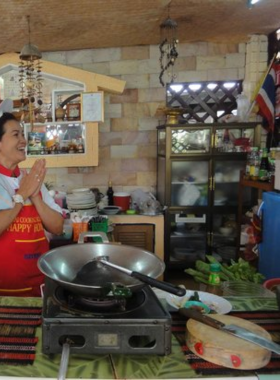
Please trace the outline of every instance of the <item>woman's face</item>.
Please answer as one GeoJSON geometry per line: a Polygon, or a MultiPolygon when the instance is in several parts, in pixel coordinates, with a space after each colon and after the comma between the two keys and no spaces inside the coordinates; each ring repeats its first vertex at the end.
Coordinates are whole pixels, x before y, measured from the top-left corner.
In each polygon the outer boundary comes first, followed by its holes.
{"type": "Polygon", "coordinates": [[[9,120],[4,124],[5,132],[0,142],[0,163],[7,168],[12,170],[21,162],[25,160],[26,156],[26,150],[25,152],[26,144],[26,140],[24,136],[23,129],[17,121],[13,120],[9,120]]]}

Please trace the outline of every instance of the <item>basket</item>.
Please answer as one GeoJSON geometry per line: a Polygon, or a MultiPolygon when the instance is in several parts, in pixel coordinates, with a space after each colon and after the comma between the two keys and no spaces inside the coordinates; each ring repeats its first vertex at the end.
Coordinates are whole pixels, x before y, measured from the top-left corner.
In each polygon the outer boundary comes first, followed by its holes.
{"type": "Polygon", "coordinates": [[[100,231],[106,233],[108,232],[108,219],[106,218],[107,219],[103,218],[105,219],[101,222],[97,222],[91,221],[90,224],[91,231],[100,231]]]}
{"type": "Polygon", "coordinates": [[[227,281],[222,283],[223,296],[239,296],[244,297],[242,296],[259,297],[275,297],[275,294],[269,290],[265,288],[260,284],[256,284],[251,282],[237,281],[227,281]]]}

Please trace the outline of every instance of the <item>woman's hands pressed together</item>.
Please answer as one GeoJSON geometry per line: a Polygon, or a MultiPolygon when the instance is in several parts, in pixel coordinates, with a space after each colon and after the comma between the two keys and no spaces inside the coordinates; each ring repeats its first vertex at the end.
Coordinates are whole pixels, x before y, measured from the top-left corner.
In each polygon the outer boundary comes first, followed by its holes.
{"type": "Polygon", "coordinates": [[[30,198],[32,202],[35,197],[39,195],[41,187],[44,181],[46,173],[46,163],[45,159],[39,159],[35,161],[35,162],[29,173],[25,171],[22,178],[18,192],[24,199],[30,198]]]}

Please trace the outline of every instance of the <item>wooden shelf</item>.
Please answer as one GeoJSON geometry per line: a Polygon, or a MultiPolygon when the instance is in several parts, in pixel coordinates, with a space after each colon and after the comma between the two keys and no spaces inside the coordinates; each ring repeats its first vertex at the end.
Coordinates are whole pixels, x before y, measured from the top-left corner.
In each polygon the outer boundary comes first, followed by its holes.
{"type": "Polygon", "coordinates": [[[244,187],[249,187],[259,189],[265,191],[273,191],[274,189],[274,181],[272,182],[265,182],[249,180],[243,178],[243,174],[241,171],[240,180],[240,185],[244,187]]]}

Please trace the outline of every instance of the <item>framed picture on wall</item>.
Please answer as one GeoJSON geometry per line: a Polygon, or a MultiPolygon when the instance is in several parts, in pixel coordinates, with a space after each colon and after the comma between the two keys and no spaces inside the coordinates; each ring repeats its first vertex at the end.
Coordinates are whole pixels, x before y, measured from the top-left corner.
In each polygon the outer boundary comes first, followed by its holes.
{"type": "Polygon", "coordinates": [[[80,120],[81,118],[81,107],[80,103],[68,103],[66,106],[66,114],[67,120],[80,120]]]}
{"type": "Polygon", "coordinates": [[[104,120],[104,96],[103,92],[99,91],[101,92],[85,92],[81,94],[82,104],[82,122],[103,122],[104,120]]]}

